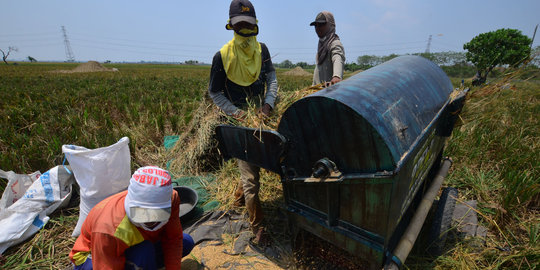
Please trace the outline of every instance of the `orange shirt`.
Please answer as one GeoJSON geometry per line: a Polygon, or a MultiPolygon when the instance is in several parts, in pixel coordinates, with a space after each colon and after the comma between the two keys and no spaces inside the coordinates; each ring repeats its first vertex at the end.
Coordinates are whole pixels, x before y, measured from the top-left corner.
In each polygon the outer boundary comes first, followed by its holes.
{"type": "Polygon", "coordinates": [[[77,239],[69,255],[71,261],[77,265],[83,264],[90,253],[94,269],[124,269],[125,263],[125,257],[124,252],[130,247],[140,243],[146,239],[154,243],[161,241],[163,249],[165,265],[166,269],[181,269],[182,249],[182,240],[183,236],[179,216],[179,211],[180,199],[177,192],[173,190],[171,212],[171,216],[166,225],[155,231],[147,231],[141,228],[134,226],[129,220],[126,214],[124,204],[127,191],[121,192],[105,199],[96,205],[89,213],[81,229],[81,234],[77,239]]]}

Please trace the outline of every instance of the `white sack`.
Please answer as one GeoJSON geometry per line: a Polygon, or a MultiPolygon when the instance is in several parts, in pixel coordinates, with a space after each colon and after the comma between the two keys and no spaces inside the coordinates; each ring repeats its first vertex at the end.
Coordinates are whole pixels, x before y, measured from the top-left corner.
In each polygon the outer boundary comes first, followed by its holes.
{"type": "Polygon", "coordinates": [[[34,234],[46,224],[49,219],[48,215],[58,208],[64,207],[68,204],[71,197],[72,185],[74,179],[72,174],[62,166],[56,166],[42,175],[36,180],[32,184],[26,191],[22,197],[6,208],[0,210],[0,227],[3,231],[0,235],[0,255],[8,248],[25,240],[34,234]]]}
{"type": "Polygon", "coordinates": [[[129,143],[129,138],[123,137],[116,143],[110,146],[96,149],[88,149],[84,147],[72,145],[63,145],[62,150],[70,164],[76,180],[80,187],[80,210],[78,222],[72,234],[73,237],[77,237],[80,233],[81,227],[89,212],[94,206],[102,200],[114,194],[127,189],[131,175],[129,143]]]}
{"type": "Polygon", "coordinates": [[[0,200],[0,210],[5,209],[21,198],[31,184],[41,176],[41,172],[37,171],[31,174],[17,174],[12,171],[6,172],[0,169],[0,178],[8,179],[8,182],[0,200]]]}

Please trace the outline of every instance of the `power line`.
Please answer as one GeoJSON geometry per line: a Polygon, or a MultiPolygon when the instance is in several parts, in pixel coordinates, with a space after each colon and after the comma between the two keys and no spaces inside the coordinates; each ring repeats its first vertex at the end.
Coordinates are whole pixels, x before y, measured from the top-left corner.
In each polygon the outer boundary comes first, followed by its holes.
{"type": "Polygon", "coordinates": [[[438,49],[442,50],[457,52],[461,52],[464,50],[461,50],[449,47],[443,45],[437,44],[433,43],[435,44],[432,44],[431,48],[440,48],[438,49]]]}
{"type": "MultiPolygon", "coordinates": [[[[158,55],[163,56],[182,57],[194,57],[194,55],[186,55],[174,54],[156,53],[145,51],[138,51],[121,49],[113,48],[107,48],[96,46],[86,45],[74,44],[78,47],[82,47],[98,49],[110,51],[110,50],[126,52],[139,54],[148,55],[158,55]]],[[[205,54],[204,56],[198,55],[197,56],[203,57],[209,55],[205,54]]]]}
{"type": "Polygon", "coordinates": [[[64,44],[61,42],[55,42],[53,43],[43,43],[27,45],[19,46],[21,48],[37,47],[41,47],[56,46],[60,46],[64,44]]]}
{"type": "Polygon", "coordinates": [[[19,43],[30,42],[32,44],[37,43],[35,42],[45,41],[49,42],[51,39],[55,39],[59,37],[57,36],[53,37],[55,38],[39,39],[24,39],[20,40],[14,39],[9,39],[9,42],[14,43],[21,44],[19,43]]]}
{"type": "Polygon", "coordinates": [[[457,47],[458,49],[456,50],[462,50],[462,46],[464,45],[459,45],[453,44],[442,42],[436,39],[435,39],[433,40],[432,41],[432,45],[436,44],[441,45],[441,44],[447,46],[445,47],[453,48],[455,51],[457,47]]]}
{"type": "MultiPolygon", "coordinates": [[[[167,46],[182,47],[207,48],[212,49],[216,49],[216,46],[208,46],[193,44],[171,43],[165,42],[145,41],[129,39],[125,39],[105,37],[101,37],[93,35],[89,35],[77,33],[70,34],[76,36],[83,38],[77,38],[77,40],[82,40],[91,42],[95,42],[104,43],[101,41],[96,41],[99,40],[106,40],[110,44],[123,46],[126,44],[115,42],[118,41],[122,41],[129,42],[129,45],[125,46],[134,46],[133,43],[145,44],[154,44],[167,46]],[[113,43],[109,42],[113,40],[113,43]],[[92,39],[96,38],[98,40],[92,39]]],[[[426,41],[412,41],[408,42],[403,42],[381,43],[376,44],[348,45],[345,47],[350,48],[364,48],[375,47],[390,46],[410,44],[420,43],[424,43],[426,41]]],[[[316,52],[316,47],[272,47],[269,49],[276,50],[315,50],[316,52]]],[[[144,47],[154,49],[157,47],[145,46],[137,46],[140,47],[144,47]]]]}
{"type": "MultiPolygon", "coordinates": [[[[406,50],[410,50],[414,49],[415,50],[422,49],[423,47],[416,46],[414,47],[403,47],[391,48],[379,49],[361,50],[353,50],[349,52],[352,53],[361,53],[367,52],[386,51],[395,51],[406,50]]],[[[345,47],[346,53],[348,52],[346,48],[345,47]]]]}
{"type": "MultiPolygon", "coordinates": [[[[345,48],[362,48],[379,47],[392,46],[399,45],[414,44],[419,43],[423,43],[426,41],[413,41],[409,42],[404,42],[386,43],[372,44],[352,45],[348,44],[344,44],[345,48]]],[[[280,47],[272,47],[271,49],[277,50],[275,49],[298,50],[315,50],[316,52],[316,47],[298,47],[294,48],[280,47]]]]}
{"type": "Polygon", "coordinates": [[[215,48],[215,46],[209,46],[190,44],[173,43],[163,42],[150,41],[146,41],[127,39],[123,39],[106,37],[102,37],[91,35],[81,34],[75,33],[74,36],[79,36],[85,38],[91,37],[103,40],[116,41],[123,41],[128,42],[131,44],[136,43],[140,43],[155,44],[169,46],[180,47],[184,46],[185,47],[206,48],[215,48]]]}
{"type": "Polygon", "coordinates": [[[0,34],[0,37],[17,37],[40,36],[57,36],[57,33],[49,32],[45,33],[41,33],[23,34],[0,34]]]}
{"type": "Polygon", "coordinates": [[[347,47],[351,48],[360,47],[379,47],[392,46],[399,45],[414,44],[423,43],[426,41],[412,41],[410,42],[404,42],[386,43],[373,44],[355,45],[348,45],[347,47]]]}
{"type": "Polygon", "coordinates": [[[89,42],[93,44],[99,44],[101,45],[106,44],[116,46],[124,47],[139,48],[143,49],[162,50],[178,50],[196,52],[206,52],[206,50],[190,50],[175,48],[163,48],[146,46],[142,46],[130,44],[126,44],[110,42],[96,42],[92,40],[74,38],[76,39],[71,39],[77,41],[89,42]]]}
{"type": "MultiPolygon", "coordinates": [[[[212,51],[216,50],[216,46],[206,46],[187,44],[141,41],[130,39],[108,38],[102,37],[98,37],[98,39],[105,39],[105,41],[91,38],[96,36],[91,35],[71,34],[72,35],[84,37],[82,38],[72,38],[68,41],[79,41],[78,44],[95,45],[111,45],[117,47],[125,47],[130,48],[168,51],[172,50],[185,52],[204,53],[209,52],[204,48],[211,48],[212,51]],[[138,45],[140,44],[155,44],[159,46],[138,45]],[[172,48],[168,48],[168,46],[175,46],[172,48]]],[[[422,43],[426,41],[411,41],[407,42],[379,43],[374,44],[354,45],[346,45],[345,48],[348,53],[358,53],[384,51],[418,49],[418,47],[395,47],[400,45],[415,44],[422,43]]],[[[273,52],[278,51],[284,54],[293,55],[310,55],[316,52],[316,47],[272,47],[270,48],[273,52]]],[[[42,41],[43,39],[31,39],[19,40],[22,41],[31,42],[42,41]]],[[[143,52],[146,54],[149,52],[143,52]]],[[[173,53],[172,55],[177,55],[173,53]]]]}
{"type": "MultiPolygon", "coordinates": [[[[74,61],[72,46],[97,49],[107,51],[118,51],[145,56],[156,56],[179,57],[193,59],[211,59],[217,49],[216,46],[210,46],[152,41],[146,41],[131,39],[100,37],[93,35],[85,35],[78,33],[70,33],[71,39],[68,39],[65,27],[62,27],[62,34],[64,38],[64,44],[66,51],[66,56],[70,61],[70,54],[74,61]]],[[[415,53],[423,51],[420,44],[425,43],[425,41],[413,41],[365,44],[345,44],[345,49],[349,59],[353,59],[353,55],[378,54],[377,52],[402,54],[405,53],[415,53]]],[[[306,61],[307,58],[311,59],[316,53],[316,47],[300,47],[270,47],[272,53],[279,52],[281,58],[286,58],[291,60],[306,61]]],[[[12,35],[6,35],[20,38],[10,38],[10,40],[18,40],[29,45],[22,47],[55,46],[60,45],[57,43],[51,43],[52,39],[47,37],[48,33],[41,33],[34,36],[28,34],[12,35]]],[[[453,45],[443,43],[436,39],[432,39],[428,50],[445,48],[452,51],[456,51],[453,45]]],[[[85,52],[84,48],[79,50],[85,52]]],[[[112,57],[110,56],[104,55],[104,57],[112,57]]],[[[2,38],[0,34],[0,43],[2,38]]]]}

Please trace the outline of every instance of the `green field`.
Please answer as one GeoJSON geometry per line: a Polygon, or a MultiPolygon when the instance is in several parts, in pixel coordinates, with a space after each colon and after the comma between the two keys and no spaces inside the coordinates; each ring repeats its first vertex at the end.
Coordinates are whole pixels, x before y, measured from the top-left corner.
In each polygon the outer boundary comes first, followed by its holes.
{"type": "MultiPolygon", "coordinates": [[[[163,147],[163,136],[181,134],[193,117],[192,113],[206,96],[209,74],[209,66],[122,64],[112,64],[106,66],[118,68],[119,72],[74,73],[70,74],[54,73],[49,71],[74,68],[76,64],[21,63],[16,66],[0,65],[0,169],[20,173],[43,172],[63,162],[62,144],[73,144],[93,148],[106,146],[114,143],[123,136],[129,136],[133,168],[151,163],[165,168],[164,160],[155,157],[163,147]]],[[[449,176],[444,185],[458,187],[461,200],[478,200],[480,222],[489,229],[486,246],[480,249],[471,248],[467,242],[459,243],[447,253],[431,262],[426,258],[413,258],[409,267],[415,269],[435,268],[440,269],[536,269],[540,260],[540,122],[540,84],[537,71],[536,77],[526,81],[514,80],[501,87],[490,86],[496,90],[489,92],[482,88],[473,89],[445,153],[455,161],[449,176]]],[[[70,236],[78,215],[78,208],[70,208],[53,214],[45,227],[30,240],[7,250],[0,265],[4,269],[63,269],[69,264],[67,255],[74,241],[70,236]]],[[[311,77],[283,76],[284,70],[278,70],[279,91],[293,91],[311,85],[311,77]]],[[[4,190],[6,181],[0,179],[0,191],[4,190]]],[[[451,78],[456,86],[463,78],[451,78]]]]}

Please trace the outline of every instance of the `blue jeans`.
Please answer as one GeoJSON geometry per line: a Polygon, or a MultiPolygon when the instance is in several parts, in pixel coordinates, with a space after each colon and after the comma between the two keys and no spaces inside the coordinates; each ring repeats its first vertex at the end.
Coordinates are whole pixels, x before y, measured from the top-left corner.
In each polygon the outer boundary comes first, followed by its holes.
{"type": "MultiPolygon", "coordinates": [[[[164,266],[163,250],[160,241],[155,244],[146,240],[138,244],[129,248],[125,251],[126,261],[125,269],[134,269],[139,268],[152,270],[160,268],[164,266]]],[[[189,254],[194,247],[194,242],[190,235],[183,233],[183,249],[182,258],[189,254]]],[[[74,268],[76,270],[93,270],[92,259],[88,258],[84,263],[74,268]]]]}

